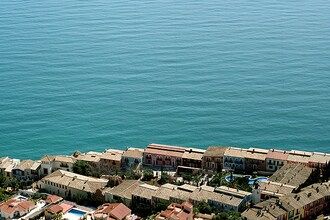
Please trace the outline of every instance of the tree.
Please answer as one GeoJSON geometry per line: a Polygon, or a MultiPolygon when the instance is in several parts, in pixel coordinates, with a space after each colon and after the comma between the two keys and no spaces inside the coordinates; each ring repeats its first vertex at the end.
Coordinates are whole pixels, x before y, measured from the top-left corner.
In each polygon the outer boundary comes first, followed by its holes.
{"type": "Polygon", "coordinates": [[[170,179],[170,175],[169,174],[165,172],[161,172],[161,177],[159,181],[157,182],[162,185],[162,184],[169,183],[170,179]]]}
{"type": "Polygon", "coordinates": [[[148,169],[143,170],[143,179],[141,180],[148,181],[149,181],[154,177],[153,172],[151,169],[147,168],[148,169]]]}
{"type": "Polygon", "coordinates": [[[205,201],[203,201],[199,203],[195,206],[194,207],[194,212],[196,213],[211,214],[213,210],[211,206],[205,201]]]}
{"type": "Polygon", "coordinates": [[[91,167],[86,161],[81,161],[80,160],[76,161],[73,165],[73,168],[72,168],[75,173],[87,176],[91,176],[92,171],[91,173],[92,168],[91,167]]]}

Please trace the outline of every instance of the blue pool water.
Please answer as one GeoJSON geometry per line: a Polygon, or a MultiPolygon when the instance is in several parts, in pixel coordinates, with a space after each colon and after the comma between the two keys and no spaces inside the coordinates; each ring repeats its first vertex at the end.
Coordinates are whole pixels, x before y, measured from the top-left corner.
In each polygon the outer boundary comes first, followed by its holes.
{"type": "Polygon", "coordinates": [[[269,180],[269,178],[267,177],[261,177],[251,178],[253,177],[249,175],[245,176],[241,175],[236,175],[230,176],[232,175],[227,175],[226,177],[225,175],[225,180],[228,182],[230,182],[238,176],[241,177],[246,177],[248,179],[248,183],[249,185],[253,185],[257,182],[264,182],[269,180]]]}
{"type": "Polygon", "coordinates": [[[14,157],[38,159],[45,154],[71,153],[75,151],[102,150],[108,147],[125,148],[131,146],[143,147],[152,142],[200,147],[205,148],[209,145],[233,145],[247,147],[253,146],[270,148],[297,149],[330,152],[330,0],[294,0],[290,1],[276,0],[210,0],[206,1],[194,0],[179,1],[169,0],[154,1],[148,0],[101,0],[81,1],[35,0],[31,1],[15,0],[0,0],[0,156],[7,155],[14,157]]]}
{"type": "Polygon", "coordinates": [[[64,219],[65,218],[72,220],[78,220],[86,214],[86,212],[79,209],[74,208],[70,210],[64,215],[64,219]]]}

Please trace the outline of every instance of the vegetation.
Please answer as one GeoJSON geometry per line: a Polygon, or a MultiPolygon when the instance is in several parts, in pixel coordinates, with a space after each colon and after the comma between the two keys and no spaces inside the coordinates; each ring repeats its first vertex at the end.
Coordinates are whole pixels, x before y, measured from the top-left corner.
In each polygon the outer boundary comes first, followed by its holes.
{"type": "Polygon", "coordinates": [[[232,211],[228,211],[230,212],[221,212],[214,216],[213,219],[216,220],[240,220],[242,219],[240,213],[232,211]]]}
{"type": "Polygon", "coordinates": [[[231,211],[226,211],[220,210],[216,208],[211,206],[206,202],[204,201],[194,206],[194,213],[212,214],[212,213],[216,215],[213,218],[213,219],[218,220],[239,220],[241,219],[240,214],[239,212],[231,211]]]}
{"type": "Polygon", "coordinates": [[[219,173],[216,173],[213,177],[208,183],[208,185],[214,187],[218,187],[225,184],[224,182],[226,182],[225,178],[224,180],[225,174],[224,176],[222,172],[217,172],[219,173]]]}
{"type": "Polygon", "coordinates": [[[143,176],[142,180],[145,181],[149,181],[154,178],[153,172],[154,171],[149,168],[147,168],[143,170],[143,176]]]}

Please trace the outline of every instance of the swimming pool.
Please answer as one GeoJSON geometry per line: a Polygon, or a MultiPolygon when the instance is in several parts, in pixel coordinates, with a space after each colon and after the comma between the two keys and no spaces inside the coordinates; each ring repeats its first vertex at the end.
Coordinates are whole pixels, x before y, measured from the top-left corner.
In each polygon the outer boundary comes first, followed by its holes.
{"type": "Polygon", "coordinates": [[[235,175],[230,176],[232,175],[227,175],[225,178],[225,179],[227,182],[231,182],[236,177],[244,177],[248,178],[248,183],[249,185],[253,185],[257,182],[264,182],[269,180],[269,178],[267,177],[259,176],[261,177],[252,178],[252,176],[250,175],[237,175],[233,174],[235,175]]]}
{"type": "Polygon", "coordinates": [[[64,219],[75,220],[80,220],[87,212],[84,211],[79,209],[74,208],[70,209],[67,213],[65,213],[63,217],[64,219]]]}

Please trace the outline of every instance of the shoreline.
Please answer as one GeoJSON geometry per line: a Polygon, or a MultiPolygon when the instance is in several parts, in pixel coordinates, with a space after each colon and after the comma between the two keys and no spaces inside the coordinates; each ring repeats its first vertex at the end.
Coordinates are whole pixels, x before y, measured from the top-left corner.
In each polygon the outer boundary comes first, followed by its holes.
{"type": "MultiPolygon", "coordinates": [[[[45,156],[47,155],[51,155],[72,156],[76,151],[80,152],[84,154],[86,153],[93,152],[100,153],[105,152],[108,150],[113,150],[124,151],[130,148],[136,148],[144,150],[149,146],[147,145],[143,147],[141,146],[114,147],[113,146],[104,148],[102,147],[95,149],[89,149],[85,151],[84,151],[80,149],[76,149],[68,153],[56,151],[56,153],[52,153],[52,152],[45,154],[39,154],[33,157],[14,157],[11,155],[1,155],[0,158],[3,157],[7,157],[20,160],[33,160],[37,161],[41,159],[45,156]]],[[[300,152],[310,153],[325,154],[329,154],[330,156],[330,151],[327,152],[323,151],[313,151],[294,148],[275,148],[271,147],[249,146],[238,146],[234,145],[230,146],[226,145],[213,145],[202,147],[193,146],[171,145],[171,144],[167,146],[177,147],[181,147],[187,149],[194,149],[199,150],[206,151],[208,147],[225,147],[230,148],[249,149],[253,149],[272,150],[286,152],[295,152],[293,151],[300,152]]]]}

